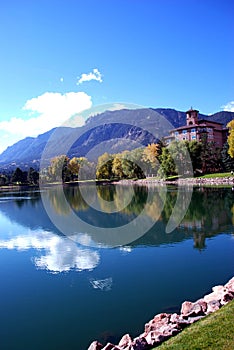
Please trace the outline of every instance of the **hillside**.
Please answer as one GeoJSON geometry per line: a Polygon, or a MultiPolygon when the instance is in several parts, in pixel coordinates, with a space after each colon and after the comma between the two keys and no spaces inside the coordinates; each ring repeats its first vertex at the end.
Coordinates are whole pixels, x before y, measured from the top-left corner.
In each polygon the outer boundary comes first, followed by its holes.
{"type": "MultiPolygon", "coordinates": [[[[101,154],[107,151],[110,153],[116,153],[126,149],[132,149],[141,146],[145,146],[150,143],[155,142],[163,136],[167,135],[171,125],[175,128],[186,124],[186,113],[172,109],[157,108],[131,110],[125,109],[105,112],[88,118],[84,126],[78,128],[62,127],[53,129],[34,138],[28,137],[7,148],[0,156],[0,166],[1,170],[9,170],[18,166],[23,169],[33,165],[34,169],[39,167],[41,155],[49,139],[50,139],[52,152],[51,151],[50,157],[61,154],[61,151],[70,140],[74,139],[67,153],[68,157],[79,156],[87,156],[91,159],[95,159],[101,154]],[[51,139],[51,135],[55,136],[51,139]]],[[[200,114],[198,118],[219,122],[226,126],[227,123],[234,118],[234,112],[219,112],[209,116],[200,114]]]]}

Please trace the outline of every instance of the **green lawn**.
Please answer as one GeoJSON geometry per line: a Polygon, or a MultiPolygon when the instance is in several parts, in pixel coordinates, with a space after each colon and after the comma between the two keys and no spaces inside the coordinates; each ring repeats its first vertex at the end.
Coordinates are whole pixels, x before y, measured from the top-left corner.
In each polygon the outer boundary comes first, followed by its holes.
{"type": "Polygon", "coordinates": [[[164,350],[168,349],[173,350],[203,350],[207,349],[212,350],[234,350],[234,299],[233,301],[224,306],[219,310],[201,320],[196,323],[191,325],[176,336],[170,339],[161,345],[154,349],[164,350]]]}
{"type": "Polygon", "coordinates": [[[231,175],[231,172],[228,172],[224,173],[216,173],[208,174],[200,177],[203,178],[222,178],[229,177],[233,177],[233,175],[231,175]]]}

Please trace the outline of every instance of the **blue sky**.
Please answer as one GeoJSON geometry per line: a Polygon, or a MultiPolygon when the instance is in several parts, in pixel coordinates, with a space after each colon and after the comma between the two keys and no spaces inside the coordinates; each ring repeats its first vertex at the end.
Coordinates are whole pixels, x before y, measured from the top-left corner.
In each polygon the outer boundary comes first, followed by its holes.
{"type": "Polygon", "coordinates": [[[62,123],[73,114],[77,113],[84,108],[108,103],[121,102],[143,105],[149,107],[168,107],[184,111],[193,106],[206,115],[223,109],[234,110],[234,47],[233,43],[234,31],[234,5],[232,0],[6,0],[2,0],[0,6],[0,43],[1,47],[0,64],[1,69],[0,90],[0,152],[9,145],[27,136],[34,136],[62,123]]]}

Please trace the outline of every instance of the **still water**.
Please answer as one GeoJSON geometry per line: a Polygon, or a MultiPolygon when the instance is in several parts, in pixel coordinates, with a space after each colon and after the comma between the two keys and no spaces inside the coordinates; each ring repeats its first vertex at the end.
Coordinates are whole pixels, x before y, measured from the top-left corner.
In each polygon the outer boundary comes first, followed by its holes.
{"type": "Polygon", "coordinates": [[[0,348],[6,350],[85,350],[93,340],[118,342],[123,334],[128,333],[135,336],[142,332],[146,322],[159,312],[178,312],[180,304],[185,300],[195,300],[210,292],[211,287],[217,284],[223,284],[234,275],[234,237],[233,233],[234,213],[234,193],[231,188],[205,188],[183,189],[182,202],[176,204],[177,197],[177,188],[165,188],[137,186],[93,186],[89,186],[45,189],[41,191],[0,192],[0,199],[0,335],[0,348]],[[165,228],[177,204],[176,228],[171,231],[165,228]],[[179,216],[186,212],[183,219],[179,216]]]}

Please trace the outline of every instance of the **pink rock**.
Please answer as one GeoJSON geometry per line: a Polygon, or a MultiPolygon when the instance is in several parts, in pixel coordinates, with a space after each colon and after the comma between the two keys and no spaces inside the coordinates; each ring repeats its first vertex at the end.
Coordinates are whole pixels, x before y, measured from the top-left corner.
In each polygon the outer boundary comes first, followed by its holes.
{"type": "Polygon", "coordinates": [[[196,301],[195,304],[199,304],[203,313],[205,313],[207,309],[207,303],[203,300],[205,299],[200,299],[196,301]]]}
{"type": "Polygon", "coordinates": [[[173,313],[170,318],[170,322],[173,323],[177,323],[177,321],[178,321],[180,317],[177,313],[173,313]]]}
{"type": "Polygon", "coordinates": [[[102,350],[121,350],[121,348],[111,343],[107,343],[105,347],[102,348],[102,350]]]}
{"type": "Polygon", "coordinates": [[[209,294],[204,296],[204,299],[207,304],[212,301],[217,300],[221,300],[222,296],[222,294],[220,293],[213,292],[209,294]]]}
{"type": "Polygon", "coordinates": [[[194,303],[186,301],[182,304],[181,313],[182,316],[185,317],[192,316],[192,315],[196,316],[199,315],[204,314],[204,310],[206,310],[206,304],[203,299],[203,301],[200,300],[194,303]]]}
{"type": "Polygon", "coordinates": [[[188,322],[191,324],[196,322],[201,319],[205,317],[205,315],[199,315],[201,316],[189,317],[188,318],[188,322]]]}
{"type": "Polygon", "coordinates": [[[225,285],[225,286],[230,292],[234,293],[234,277],[230,279],[225,285]]]}
{"type": "Polygon", "coordinates": [[[129,334],[125,334],[121,339],[118,345],[120,347],[125,348],[130,345],[131,345],[132,341],[132,339],[129,334]]]}
{"type": "Polygon", "coordinates": [[[91,343],[88,349],[89,350],[101,350],[103,347],[103,345],[97,341],[95,341],[91,343]]]}
{"type": "Polygon", "coordinates": [[[206,314],[209,314],[217,310],[221,307],[219,300],[212,300],[208,302],[207,305],[207,309],[206,314]]]}
{"type": "Polygon", "coordinates": [[[224,286],[220,285],[212,287],[213,292],[218,293],[223,293],[223,292],[225,288],[224,286]]]}
{"type": "Polygon", "coordinates": [[[150,334],[149,332],[145,338],[148,344],[148,345],[153,346],[159,345],[161,343],[168,338],[162,335],[157,332],[150,332],[150,334]]]}
{"type": "Polygon", "coordinates": [[[190,314],[188,313],[190,313],[193,306],[193,303],[188,301],[186,301],[182,303],[181,311],[181,315],[186,316],[190,314]]]}
{"type": "Polygon", "coordinates": [[[159,313],[161,314],[157,314],[156,317],[155,315],[153,321],[156,323],[161,322],[159,321],[167,322],[169,321],[171,314],[165,313],[159,313]]]}
{"type": "Polygon", "coordinates": [[[156,315],[149,323],[145,324],[145,334],[147,334],[152,331],[156,331],[158,330],[165,325],[167,325],[169,323],[171,315],[166,313],[163,313],[156,315]]]}
{"type": "Polygon", "coordinates": [[[137,337],[139,338],[135,338],[132,343],[131,348],[133,350],[145,350],[149,349],[149,346],[145,338],[143,337],[137,337]]]}
{"type": "Polygon", "coordinates": [[[224,294],[220,302],[222,304],[220,305],[224,305],[226,304],[232,300],[234,299],[234,293],[228,291],[225,293],[224,294]]]}

